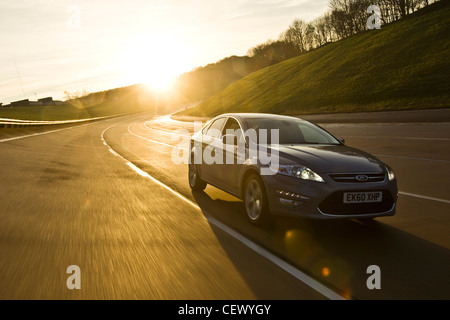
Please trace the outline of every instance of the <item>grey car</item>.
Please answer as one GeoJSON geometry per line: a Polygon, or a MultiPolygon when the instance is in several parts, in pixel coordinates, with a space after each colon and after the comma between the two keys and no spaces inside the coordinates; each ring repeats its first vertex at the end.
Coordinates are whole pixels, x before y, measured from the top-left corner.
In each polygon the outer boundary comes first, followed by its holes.
{"type": "Polygon", "coordinates": [[[193,135],[190,142],[189,175],[189,184],[194,191],[202,191],[209,184],[236,196],[243,200],[247,216],[250,222],[256,225],[263,225],[271,221],[272,215],[277,214],[319,219],[340,219],[344,218],[371,219],[382,216],[391,216],[395,214],[398,194],[397,181],[391,168],[375,157],[365,152],[345,145],[343,139],[338,139],[322,128],[310,122],[294,117],[267,114],[248,113],[222,114],[211,120],[198,132],[193,135]],[[267,154],[260,154],[261,149],[267,154]]]}

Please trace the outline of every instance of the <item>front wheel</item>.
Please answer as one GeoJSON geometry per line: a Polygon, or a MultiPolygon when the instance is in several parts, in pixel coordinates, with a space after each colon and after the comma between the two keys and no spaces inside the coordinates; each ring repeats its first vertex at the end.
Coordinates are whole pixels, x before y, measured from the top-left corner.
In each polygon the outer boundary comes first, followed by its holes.
{"type": "Polygon", "coordinates": [[[201,179],[199,173],[198,169],[198,165],[193,163],[190,163],[188,168],[189,174],[188,173],[189,179],[189,184],[192,190],[197,191],[202,191],[206,188],[207,184],[206,182],[201,179]]]}
{"type": "Polygon", "coordinates": [[[267,197],[265,189],[262,181],[260,177],[256,174],[252,174],[246,181],[244,191],[244,200],[247,216],[250,222],[255,225],[262,226],[267,225],[270,221],[270,214],[269,210],[267,197]]]}

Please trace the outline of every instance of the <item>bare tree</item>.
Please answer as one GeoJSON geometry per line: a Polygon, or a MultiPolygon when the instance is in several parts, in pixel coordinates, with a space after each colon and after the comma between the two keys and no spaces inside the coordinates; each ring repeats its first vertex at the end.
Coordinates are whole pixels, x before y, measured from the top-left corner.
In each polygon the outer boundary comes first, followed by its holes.
{"type": "Polygon", "coordinates": [[[299,19],[295,19],[289,27],[280,37],[281,40],[294,44],[300,53],[306,52],[308,48],[307,47],[307,24],[303,20],[299,19]]]}
{"type": "Polygon", "coordinates": [[[372,6],[372,0],[354,0],[350,2],[349,7],[349,14],[352,20],[353,30],[354,33],[358,33],[367,29],[367,9],[371,4],[372,6]]]}
{"type": "Polygon", "coordinates": [[[248,52],[249,56],[257,59],[260,66],[262,67],[280,62],[291,58],[296,56],[300,53],[297,48],[293,43],[283,40],[279,40],[275,41],[270,40],[251,48],[248,52]]]}
{"type": "Polygon", "coordinates": [[[351,0],[330,0],[330,6],[333,28],[334,26],[335,31],[339,38],[344,38],[349,36],[353,34],[354,32],[353,20],[351,16],[351,11],[350,6],[351,0]]]}
{"type": "Polygon", "coordinates": [[[315,35],[315,28],[313,24],[312,23],[308,23],[306,26],[305,33],[305,38],[306,50],[308,51],[318,46],[317,44],[316,46],[315,35]]]}
{"type": "Polygon", "coordinates": [[[329,42],[327,31],[327,23],[325,17],[326,16],[323,16],[316,19],[311,23],[314,29],[314,39],[317,46],[321,46],[329,42]]]}
{"type": "Polygon", "coordinates": [[[249,56],[257,57],[263,61],[270,64],[278,62],[298,54],[304,53],[312,49],[323,45],[327,43],[337,41],[367,29],[367,21],[368,17],[367,10],[371,5],[376,5],[380,8],[381,14],[381,24],[387,24],[393,22],[406,16],[430,4],[440,0],[330,0],[329,5],[329,10],[322,16],[309,23],[299,19],[295,19],[288,28],[287,30],[282,33],[277,41],[270,41],[256,46],[248,51],[249,56]]]}
{"type": "Polygon", "coordinates": [[[87,97],[90,93],[86,90],[82,90],[82,91],[77,90],[72,92],[68,91],[64,91],[64,96],[65,100],[70,100],[79,99],[87,97]]]}

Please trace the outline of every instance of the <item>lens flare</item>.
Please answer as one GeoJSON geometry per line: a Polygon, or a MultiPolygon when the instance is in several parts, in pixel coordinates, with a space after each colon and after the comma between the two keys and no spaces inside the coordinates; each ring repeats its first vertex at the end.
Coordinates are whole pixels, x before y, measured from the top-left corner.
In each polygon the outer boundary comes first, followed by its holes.
{"type": "Polygon", "coordinates": [[[183,49],[183,42],[179,39],[174,39],[173,35],[167,34],[160,33],[156,34],[146,34],[138,35],[130,39],[130,41],[122,50],[119,63],[121,67],[125,83],[140,83],[145,85],[152,89],[160,91],[169,90],[177,76],[188,70],[186,54],[181,55],[179,51],[188,51],[183,49]]]}

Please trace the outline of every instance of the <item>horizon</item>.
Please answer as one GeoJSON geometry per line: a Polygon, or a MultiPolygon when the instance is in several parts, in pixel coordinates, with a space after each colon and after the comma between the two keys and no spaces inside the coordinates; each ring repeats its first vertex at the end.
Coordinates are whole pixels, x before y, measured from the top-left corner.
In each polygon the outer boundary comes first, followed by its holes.
{"type": "Polygon", "coordinates": [[[323,14],[328,8],[329,0],[268,0],[264,1],[248,0],[234,0],[226,2],[201,0],[187,1],[137,0],[111,5],[106,2],[94,3],[84,0],[73,2],[66,0],[22,0],[4,4],[0,16],[0,27],[4,36],[4,45],[0,54],[2,74],[0,78],[0,102],[4,104],[26,99],[32,101],[51,96],[55,100],[63,100],[64,92],[87,91],[91,93],[143,83],[157,89],[163,89],[179,75],[231,56],[245,56],[249,49],[261,43],[278,38],[294,19],[313,20],[323,14]]]}

